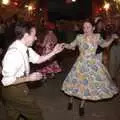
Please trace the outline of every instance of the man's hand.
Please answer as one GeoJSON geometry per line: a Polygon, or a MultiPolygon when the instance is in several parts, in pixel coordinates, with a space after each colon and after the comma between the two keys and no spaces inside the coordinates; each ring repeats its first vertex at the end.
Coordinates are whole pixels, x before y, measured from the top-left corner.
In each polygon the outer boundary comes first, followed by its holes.
{"type": "Polygon", "coordinates": [[[40,80],[44,77],[43,76],[40,72],[34,72],[30,74],[29,77],[29,81],[35,81],[40,80]]]}
{"type": "Polygon", "coordinates": [[[60,44],[58,44],[54,47],[53,52],[56,54],[61,52],[61,50],[62,52],[64,48],[64,44],[62,43],[60,44]]]}

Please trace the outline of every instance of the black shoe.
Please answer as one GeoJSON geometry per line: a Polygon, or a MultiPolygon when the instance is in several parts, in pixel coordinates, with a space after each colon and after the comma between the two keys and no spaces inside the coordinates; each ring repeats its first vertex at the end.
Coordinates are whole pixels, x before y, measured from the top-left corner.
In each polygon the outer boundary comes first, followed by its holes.
{"type": "Polygon", "coordinates": [[[84,107],[79,107],[79,114],[80,116],[84,116],[85,111],[84,113],[84,107]]]}
{"type": "Polygon", "coordinates": [[[72,110],[73,106],[73,104],[74,103],[70,102],[68,104],[68,110],[72,110]]]}
{"type": "Polygon", "coordinates": [[[19,120],[28,120],[26,117],[20,114],[20,116],[16,119],[19,120]]]}

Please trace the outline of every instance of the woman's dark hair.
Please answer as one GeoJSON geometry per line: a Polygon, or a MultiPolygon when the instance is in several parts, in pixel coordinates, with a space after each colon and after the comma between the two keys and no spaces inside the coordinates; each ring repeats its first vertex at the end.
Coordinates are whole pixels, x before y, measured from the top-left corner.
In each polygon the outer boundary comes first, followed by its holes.
{"type": "Polygon", "coordinates": [[[32,28],[36,28],[35,25],[30,22],[22,22],[17,25],[16,26],[15,31],[16,39],[21,39],[24,35],[26,33],[30,34],[32,28]]]}
{"type": "Polygon", "coordinates": [[[91,24],[94,28],[95,24],[94,21],[91,19],[87,19],[82,23],[84,24],[86,22],[91,23],[91,24]]]}
{"type": "MultiPolygon", "coordinates": [[[[94,28],[95,25],[93,20],[91,19],[87,19],[83,21],[82,26],[83,28],[84,23],[87,23],[85,22],[90,23],[94,28]]],[[[84,33],[82,28],[81,33],[84,33]]]]}

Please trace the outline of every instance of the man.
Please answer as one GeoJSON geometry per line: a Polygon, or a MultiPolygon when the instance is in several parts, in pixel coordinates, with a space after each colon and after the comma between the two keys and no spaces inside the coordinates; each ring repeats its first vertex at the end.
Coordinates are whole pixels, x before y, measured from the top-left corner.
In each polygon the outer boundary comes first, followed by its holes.
{"type": "Polygon", "coordinates": [[[2,89],[2,95],[8,114],[9,120],[18,120],[20,115],[23,116],[29,120],[43,120],[43,118],[41,114],[41,110],[40,109],[32,97],[31,95],[30,97],[28,86],[27,88],[26,82],[32,81],[36,81],[42,79],[42,74],[37,72],[32,72],[34,73],[29,74],[30,69],[29,64],[29,62],[36,63],[40,64],[41,63],[48,60],[54,55],[62,51],[63,49],[63,45],[61,44],[56,45],[52,52],[45,56],[40,56],[31,48],[30,48],[35,40],[37,40],[36,35],[36,29],[33,25],[29,23],[30,24],[22,24],[18,27],[20,28],[16,30],[16,41],[11,44],[6,53],[2,63],[3,67],[2,74],[3,74],[2,83],[4,87],[2,89]],[[29,52],[29,55],[26,53],[29,52]]]}

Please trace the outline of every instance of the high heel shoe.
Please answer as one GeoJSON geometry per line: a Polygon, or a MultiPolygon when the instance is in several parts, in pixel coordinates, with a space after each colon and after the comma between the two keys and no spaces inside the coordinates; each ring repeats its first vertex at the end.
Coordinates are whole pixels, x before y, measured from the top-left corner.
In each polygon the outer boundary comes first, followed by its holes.
{"type": "Polygon", "coordinates": [[[73,106],[73,103],[71,102],[68,103],[68,108],[66,109],[71,110],[72,110],[73,106]]]}
{"type": "Polygon", "coordinates": [[[85,100],[82,100],[79,105],[79,114],[80,116],[84,116],[85,112],[84,107],[85,109],[85,100]]]}
{"type": "Polygon", "coordinates": [[[84,112],[84,107],[80,107],[79,105],[79,114],[80,116],[84,116],[85,110],[84,112]]]}

